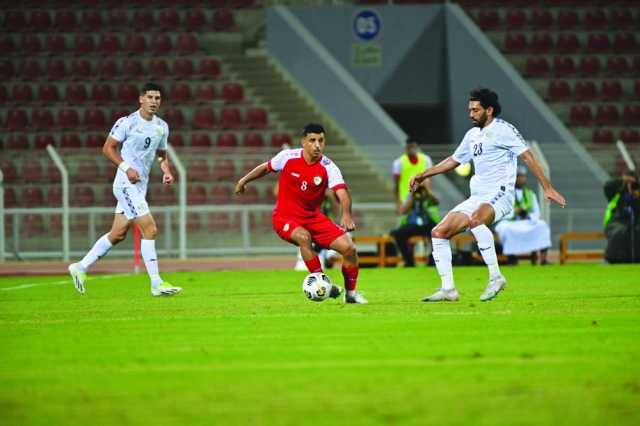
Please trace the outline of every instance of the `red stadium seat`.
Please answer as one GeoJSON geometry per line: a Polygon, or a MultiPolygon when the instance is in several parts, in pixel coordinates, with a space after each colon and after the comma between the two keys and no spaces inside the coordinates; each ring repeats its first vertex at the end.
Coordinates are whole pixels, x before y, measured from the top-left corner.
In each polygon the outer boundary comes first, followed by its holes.
{"type": "Polygon", "coordinates": [[[57,81],[62,80],[68,77],[65,63],[63,59],[59,58],[52,58],[47,64],[47,76],[48,80],[53,81],[57,81]]]}
{"type": "Polygon", "coordinates": [[[598,125],[602,125],[607,126],[616,125],[619,120],[619,112],[616,106],[607,104],[608,105],[600,105],[597,110],[595,118],[595,123],[598,125]]]}
{"type": "Polygon", "coordinates": [[[631,67],[625,56],[609,56],[607,60],[607,66],[606,68],[607,74],[613,77],[618,77],[629,74],[631,70],[631,67]]]}
{"type": "Polygon", "coordinates": [[[29,141],[26,135],[21,133],[16,134],[9,135],[9,136],[5,143],[5,148],[7,149],[16,150],[20,149],[20,150],[29,148],[29,141]]]}
{"type": "Polygon", "coordinates": [[[92,183],[101,182],[103,179],[103,177],[100,166],[95,160],[91,159],[87,159],[79,162],[75,178],[79,181],[85,183],[92,183]]]}
{"type": "Polygon", "coordinates": [[[125,58],[121,64],[121,73],[120,78],[126,81],[139,78],[139,76],[144,74],[145,72],[141,62],[135,58],[125,58]]]}
{"type": "Polygon", "coordinates": [[[44,84],[39,86],[38,97],[38,101],[43,104],[48,104],[55,103],[59,101],[59,95],[58,90],[56,85],[52,84],[44,84]]]}
{"type": "Polygon", "coordinates": [[[32,158],[28,158],[23,161],[21,169],[21,174],[25,179],[27,181],[35,183],[40,183],[48,181],[48,177],[44,175],[42,166],[39,160],[32,158]]]}
{"type": "MultiPolygon", "coordinates": [[[[4,190],[4,207],[7,208],[12,208],[17,206],[17,199],[15,191],[15,189],[10,187],[4,190]]],[[[5,224],[7,223],[7,219],[11,217],[10,216],[6,216],[8,217],[5,217],[5,224]]]]}
{"type": "Polygon", "coordinates": [[[154,188],[154,191],[150,192],[148,196],[152,199],[153,205],[173,205],[177,204],[177,198],[176,194],[175,185],[163,185],[157,188],[154,188]]]}
{"type": "Polygon", "coordinates": [[[495,30],[500,26],[501,22],[500,16],[498,14],[495,10],[487,10],[483,9],[477,14],[476,19],[478,25],[484,30],[495,30]]]}
{"type": "Polygon", "coordinates": [[[166,60],[161,58],[154,58],[149,61],[148,67],[148,71],[152,79],[163,79],[167,77],[170,73],[168,64],[166,60]]]}
{"type": "Polygon", "coordinates": [[[189,181],[209,181],[211,177],[210,168],[208,163],[206,159],[201,158],[199,159],[194,159],[189,162],[187,168],[189,172],[189,181]]]}
{"type": "Polygon", "coordinates": [[[67,108],[63,109],[58,109],[58,115],[57,126],[62,129],[76,129],[79,125],[79,117],[77,111],[74,109],[67,108]]]}
{"type": "Polygon", "coordinates": [[[84,84],[79,84],[71,83],[66,86],[65,95],[65,102],[70,105],[75,105],[84,103],[87,101],[88,97],[86,88],[84,84]]]}
{"type": "MultiPolygon", "coordinates": [[[[237,219],[238,214],[232,214],[225,212],[218,212],[214,213],[210,213],[208,216],[208,229],[211,231],[226,230],[237,229],[239,222],[237,219]],[[234,222],[234,217],[236,219],[234,222]]],[[[229,201],[221,204],[227,204],[233,202],[230,199],[229,201]]],[[[213,204],[217,204],[214,200],[213,204]]]]}
{"type": "Polygon", "coordinates": [[[523,10],[517,9],[510,9],[506,14],[505,19],[506,25],[508,30],[516,30],[521,29],[525,26],[526,22],[526,15],[523,10]]]}
{"type": "Polygon", "coordinates": [[[624,125],[631,125],[633,126],[640,125],[640,105],[625,105],[623,113],[623,121],[624,125]]]}
{"type": "Polygon", "coordinates": [[[572,33],[560,33],[558,36],[556,46],[556,51],[560,53],[576,53],[580,51],[581,47],[576,34],[572,33]]]}
{"type": "Polygon", "coordinates": [[[101,14],[99,10],[95,9],[87,9],[83,11],[80,22],[82,28],[87,31],[93,32],[99,29],[103,28],[103,24],[101,14]]]}
{"type": "Polygon", "coordinates": [[[171,129],[181,129],[185,127],[185,121],[183,113],[180,109],[169,109],[162,112],[162,117],[168,124],[171,129]]]}
{"type": "MultiPolygon", "coordinates": [[[[22,80],[32,81],[41,79],[44,73],[41,65],[39,60],[32,59],[27,59],[21,64],[19,76],[22,80]]],[[[10,67],[13,69],[13,66],[10,67]]]]}
{"type": "Polygon", "coordinates": [[[0,85],[0,104],[5,104],[8,100],[8,91],[6,86],[4,85],[0,85]]]}
{"type": "Polygon", "coordinates": [[[223,91],[222,95],[224,100],[229,103],[240,102],[244,101],[244,91],[242,86],[238,83],[232,82],[228,82],[223,85],[223,91]]]}
{"type": "Polygon", "coordinates": [[[634,73],[640,74],[640,56],[636,56],[635,58],[634,56],[632,68],[634,73]]]}
{"type": "Polygon", "coordinates": [[[579,72],[582,76],[589,77],[593,77],[598,75],[601,69],[601,63],[599,58],[595,56],[591,56],[587,57],[583,57],[580,63],[579,72]]]}
{"type": "Polygon", "coordinates": [[[110,114],[110,118],[109,123],[114,123],[121,118],[128,116],[131,112],[130,109],[120,108],[116,108],[118,109],[112,109],[110,114]]]}
{"type": "Polygon", "coordinates": [[[224,108],[221,113],[221,127],[224,129],[239,129],[244,127],[242,116],[240,110],[234,107],[232,108],[224,108]]]}
{"type": "Polygon", "coordinates": [[[575,10],[563,9],[558,12],[557,18],[557,22],[558,28],[565,30],[570,30],[576,28],[580,23],[578,15],[575,10]]]}
{"type": "Polygon", "coordinates": [[[139,96],[139,91],[134,84],[130,83],[124,83],[119,86],[117,96],[117,102],[124,105],[134,105],[138,102],[139,96]]]}
{"type": "Polygon", "coordinates": [[[90,130],[101,130],[105,131],[107,126],[106,118],[104,113],[101,109],[87,108],[84,113],[84,118],[83,123],[86,128],[90,130]]]}
{"type": "Polygon", "coordinates": [[[573,105],[570,110],[570,124],[574,126],[581,125],[588,125],[592,124],[593,120],[593,115],[591,109],[588,105],[573,105]]]}
{"type": "Polygon", "coordinates": [[[47,52],[51,55],[63,55],[67,50],[66,40],[65,37],[59,34],[49,34],[46,39],[46,48],[47,52]]]}
{"type": "Polygon", "coordinates": [[[185,55],[191,55],[196,53],[199,49],[198,42],[195,36],[191,34],[187,34],[183,33],[178,35],[177,39],[176,46],[178,53],[185,55]]]}
{"type": "Polygon", "coordinates": [[[545,33],[537,33],[533,35],[531,40],[530,47],[531,52],[541,54],[548,53],[552,51],[554,47],[553,41],[549,33],[543,32],[545,33]]]}
{"type": "Polygon", "coordinates": [[[204,10],[200,9],[192,9],[187,12],[185,20],[185,27],[192,31],[200,30],[204,29],[207,24],[206,16],[204,10]]]}
{"type": "Polygon", "coordinates": [[[200,78],[207,79],[211,78],[216,79],[221,77],[221,71],[220,64],[218,60],[213,58],[205,58],[200,61],[197,76],[200,78]]]}
{"type": "Polygon", "coordinates": [[[38,35],[25,35],[22,40],[21,47],[22,53],[31,56],[35,56],[41,53],[43,49],[42,48],[42,43],[38,35]]]}
{"type": "Polygon", "coordinates": [[[3,36],[1,37],[0,38],[0,57],[16,53],[17,49],[16,44],[11,36],[3,36]]]}
{"type": "Polygon", "coordinates": [[[255,204],[259,203],[260,197],[260,196],[256,187],[254,186],[247,186],[244,193],[242,195],[239,200],[241,204],[255,204]]]}
{"type": "Polygon", "coordinates": [[[615,101],[621,99],[623,96],[623,91],[621,83],[616,80],[611,81],[603,81],[601,87],[601,97],[606,101],[615,101]]]}
{"type": "Polygon", "coordinates": [[[126,31],[130,31],[131,24],[129,18],[128,9],[123,9],[117,8],[111,10],[108,17],[110,25],[115,27],[120,28],[126,31]]]}
{"type": "Polygon", "coordinates": [[[23,10],[8,10],[5,15],[3,25],[5,28],[11,32],[21,32],[25,30],[28,26],[27,21],[27,16],[23,10]]]}
{"type": "Polygon", "coordinates": [[[590,53],[603,53],[609,51],[611,48],[611,44],[608,35],[605,33],[590,33],[588,37],[587,46],[587,51],[590,53]]]}
{"type": "Polygon", "coordinates": [[[262,108],[258,107],[254,107],[247,110],[246,117],[246,123],[248,128],[257,129],[263,129],[269,127],[268,120],[268,116],[266,111],[262,108]]]}
{"type": "Polygon", "coordinates": [[[594,129],[592,135],[592,142],[598,144],[609,144],[614,143],[615,140],[613,132],[609,129],[594,129]]]}
{"type": "Polygon", "coordinates": [[[85,139],[84,145],[88,148],[93,148],[102,147],[104,144],[106,137],[100,134],[88,134],[85,139]]]}
{"type": "Polygon", "coordinates": [[[195,100],[199,103],[207,103],[213,101],[217,98],[215,87],[211,84],[200,84],[197,86],[195,100]]]}
{"type": "Polygon", "coordinates": [[[172,41],[169,36],[163,33],[155,35],[151,43],[151,53],[158,55],[166,55],[170,53],[173,47],[172,41]]]}
{"type": "Polygon", "coordinates": [[[86,80],[92,77],[93,73],[92,68],[90,62],[84,59],[81,59],[72,61],[71,70],[72,78],[75,80],[86,80]]]}
{"type": "Polygon", "coordinates": [[[609,10],[612,27],[616,29],[628,29],[633,26],[633,14],[631,10],[627,9],[613,9],[609,10]]]}
{"type": "Polygon", "coordinates": [[[180,133],[171,132],[169,136],[169,144],[173,146],[183,147],[185,144],[184,139],[182,134],[180,133]]]}
{"type": "Polygon", "coordinates": [[[132,54],[136,54],[140,55],[145,54],[147,49],[146,40],[144,36],[140,34],[130,33],[125,37],[125,52],[132,54]]]}
{"type": "Polygon", "coordinates": [[[221,204],[228,204],[232,202],[232,193],[230,188],[225,186],[213,186],[211,190],[211,200],[212,204],[220,205],[221,204]]]}
{"type": "Polygon", "coordinates": [[[219,134],[217,141],[217,146],[227,148],[236,147],[238,146],[238,142],[236,137],[234,133],[224,132],[219,134]]]}
{"type": "Polygon", "coordinates": [[[591,101],[597,97],[597,89],[595,83],[592,81],[577,80],[574,91],[576,100],[581,101],[591,101]]]}
{"type": "Polygon", "coordinates": [[[633,96],[636,98],[634,99],[640,100],[640,80],[637,80],[634,85],[634,89],[633,96]]]}
{"type": "Polygon", "coordinates": [[[53,115],[50,110],[41,109],[37,109],[32,111],[31,126],[37,129],[41,129],[46,130],[54,128],[54,122],[53,115]]]}
{"type": "MultiPolygon", "coordinates": [[[[161,10],[158,18],[160,29],[166,30],[170,30],[174,31],[179,30],[181,26],[180,17],[176,10],[172,8],[161,10]]],[[[191,28],[187,22],[186,28],[191,28]]]]}
{"type": "Polygon", "coordinates": [[[227,159],[220,159],[215,162],[212,171],[212,179],[215,181],[233,180],[236,175],[235,164],[234,166],[233,160],[227,159]]]}
{"type": "Polygon", "coordinates": [[[208,134],[206,133],[193,133],[191,136],[190,145],[193,147],[208,147],[212,146],[212,143],[210,138],[208,134]]]}
{"type": "Polygon", "coordinates": [[[20,229],[20,235],[23,237],[32,237],[44,234],[45,230],[44,228],[44,224],[42,215],[38,214],[28,214],[22,217],[22,221],[20,229]]]}
{"type": "Polygon", "coordinates": [[[77,133],[66,133],[61,136],[60,141],[60,147],[63,148],[80,148],[82,145],[80,138],[77,133]]]}
{"type": "Polygon", "coordinates": [[[547,90],[547,99],[552,102],[557,101],[564,101],[569,100],[572,94],[570,86],[567,81],[563,80],[557,81],[554,80],[549,83],[547,90]]]}
{"type": "Polygon", "coordinates": [[[30,21],[30,27],[32,31],[43,32],[47,32],[50,30],[52,22],[49,12],[44,10],[35,10],[31,12],[30,21]]]}
{"type": "Polygon", "coordinates": [[[77,186],[73,191],[71,199],[70,204],[75,207],[90,207],[95,205],[95,196],[92,187],[88,186],[77,186]]]}
{"type": "Polygon", "coordinates": [[[14,104],[19,105],[23,105],[30,104],[33,100],[33,94],[32,90],[31,85],[27,84],[18,84],[13,86],[11,93],[12,93],[12,99],[14,104]]]}
{"type": "Polygon", "coordinates": [[[603,29],[608,26],[608,21],[607,17],[602,9],[592,9],[586,11],[584,15],[584,23],[590,30],[603,29]]]}
{"type": "Polygon", "coordinates": [[[76,34],[75,38],[74,47],[74,53],[77,55],[85,55],[92,54],[95,50],[95,45],[93,36],[88,34],[76,34]]]}
{"type": "Polygon", "coordinates": [[[103,104],[101,103],[110,103],[113,99],[113,94],[111,88],[111,86],[107,84],[103,84],[99,83],[93,85],[90,99],[93,103],[103,104]]]}
{"type": "Polygon", "coordinates": [[[195,110],[193,119],[193,123],[196,128],[203,129],[213,129],[217,128],[217,122],[215,114],[212,108],[200,108],[195,110]]]}
{"type": "Polygon", "coordinates": [[[99,40],[98,45],[97,51],[104,55],[112,55],[120,53],[122,49],[121,45],[120,40],[117,35],[108,33],[102,33],[99,40]]]}
{"type": "MultiPolygon", "coordinates": [[[[187,229],[192,232],[196,232],[200,230],[202,227],[202,223],[201,216],[203,216],[199,213],[187,213],[187,229]]],[[[204,203],[197,202],[193,204],[206,204],[206,202],[204,203]]]]}
{"type": "Polygon", "coordinates": [[[530,20],[530,24],[534,29],[541,30],[548,29],[553,26],[554,22],[553,17],[550,11],[546,9],[535,9],[531,11],[530,20]]]}
{"type": "Polygon", "coordinates": [[[191,79],[194,73],[194,66],[192,60],[184,58],[179,58],[174,61],[173,66],[173,77],[177,79],[191,79]]]}
{"type": "Polygon", "coordinates": [[[634,33],[630,32],[625,32],[623,33],[617,33],[614,38],[613,47],[614,52],[619,53],[631,53],[637,51],[638,45],[635,38],[634,33]]]}
{"type": "Polygon", "coordinates": [[[169,98],[170,98],[171,102],[177,102],[181,104],[185,103],[189,103],[192,99],[191,87],[185,83],[176,83],[172,85],[169,98]]]}
{"type": "Polygon", "coordinates": [[[207,195],[204,186],[200,185],[189,185],[187,189],[187,203],[190,205],[202,205],[207,204],[207,195]]]}
{"type": "Polygon", "coordinates": [[[55,12],[54,23],[53,29],[57,31],[64,32],[75,32],[78,28],[78,22],[76,16],[74,12],[70,10],[59,10],[55,12]]]}
{"type": "MultiPolygon", "coordinates": [[[[13,78],[15,72],[13,64],[10,60],[1,59],[0,62],[0,79],[2,79],[2,81],[6,81],[11,79],[12,78],[13,78]]],[[[39,65],[39,64],[36,60],[35,62],[39,65]]]]}
{"type": "Polygon", "coordinates": [[[219,31],[231,31],[235,28],[235,23],[234,18],[232,12],[228,9],[218,9],[214,12],[213,19],[213,26],[214,30],[219,31]]]}
{"type": "Polygon", "coordinates": [[[21,131],[25,130],[29,124],[29,122],[26,111],[21,109],[8,110],[7,117],[6,126],[8,130],[13,131],[21,131]]]}
{"type": "Polygon", "coordinates": [[[571,76],[575,75],[577,71],[575,64],[573,60],[570,56],[555,56],[553,63],[553,71],[555,76],[560,77],[564,77],[571,76]]]}
{"type": "Polygon", "coordinates": [[[623,129],[620,133],[619,137],[624,143],[635,144],[640,143],[640,134],[637,130],[631,129],[623,129]]]}
{"type": "Polygon", "coordinates": [[[245,135],[243,142],[243,145],[246,147],[258,148],[264,146],[264,142],[262,137],[260,133],[252,132],[250,132],[245,135]]]}
{"type": "Polygon", "coordinates": [[[507,33],[504,43],[504,50],[509,53],[522,53],[526,51],[529,47],[528,42],[524,34],[520,33],[507,33]]]}
{"type": "Polygon", "coordinates": [[[155,24],[153,16],[150,10],[146,8],[136,10],[133,16],[132,23],[134,23],[133,28],[136,31],[146,32],[151,28],[155,28],[155,24]]]}
{"type": "Polygon", "coordinates": [[[273,133],[271,136],[270,145],[271,147],[282,148],[283,145],[286,145],[291,146],[291,136],[287,133],[273,133]]]}
{"type": "Polygon", "coordinates": [[[44,205],[44,198],[42,190],[40,187],[29,187],[24,189],[22,195],[22,204],[26,207],[40,207],[44,205]]]}
{"type": "Polygon", "coordinates": [[[526,68],[525,75],[529,77],[543,77],[549,74],[550,68],[549,63],[545,57],[528,57],[526,64],[526,68]]]}

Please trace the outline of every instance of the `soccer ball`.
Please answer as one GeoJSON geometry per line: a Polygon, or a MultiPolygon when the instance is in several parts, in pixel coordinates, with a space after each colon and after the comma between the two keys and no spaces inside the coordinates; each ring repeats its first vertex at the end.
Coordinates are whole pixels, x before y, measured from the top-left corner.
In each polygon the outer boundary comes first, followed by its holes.
{"type": "Polygon", "coordinates": [[[309,300],[320,302],[328,298],[332,288],[332,284],[328,276],[321,272],[318,272],[309,274],[305,277],[302,284],[302,288],[305,295],[309,300]]]}

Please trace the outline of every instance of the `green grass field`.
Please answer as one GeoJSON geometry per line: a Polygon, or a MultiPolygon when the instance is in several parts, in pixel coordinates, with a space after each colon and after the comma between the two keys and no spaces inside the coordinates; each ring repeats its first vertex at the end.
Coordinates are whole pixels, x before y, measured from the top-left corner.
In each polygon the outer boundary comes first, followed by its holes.
{"type": "MultiPolygon", "coordinates": [[[[418,300],[436,287],[436,269],[361,270],[360,287],[371,303],[366,306],[346,306],[333,300],[317,303],[307,301],[300,290],[303,273],[288,271],[250,271],[164,274],[166,278],[184,287],[184,292],[175,298],[151,298],[145,274],[89,280],[86,295],[81,297],[64,277],[25,277],[0,279],[0,423],[4,425],[309,425],[640,425],[640,266],[577,265],[541,267],[523,266],[503,269],[510,287],[493,302],[481,303],[478,298],[486,282],[486,268],[454,268],[462,300],[454,304],[424,304],[418,300]]],[[[339,271],[330,271],[333,280],[342,283],[339,271]]]]}

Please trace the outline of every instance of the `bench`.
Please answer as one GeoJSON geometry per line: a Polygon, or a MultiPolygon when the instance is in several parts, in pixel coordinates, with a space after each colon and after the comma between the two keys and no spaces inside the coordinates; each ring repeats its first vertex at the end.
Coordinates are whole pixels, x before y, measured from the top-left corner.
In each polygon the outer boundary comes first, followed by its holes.
{"type": "Polygon", "coordinates": [[[559,256],[560,264],[564,264],[569,260],[599,260],[603,258],[604,254],[603,250],[574,250],[570,251],[569,246],[569,241],[584,241],[601,240],[605,238],[605,234],[602,232],[569,232],[560,234],[559,256]]]}

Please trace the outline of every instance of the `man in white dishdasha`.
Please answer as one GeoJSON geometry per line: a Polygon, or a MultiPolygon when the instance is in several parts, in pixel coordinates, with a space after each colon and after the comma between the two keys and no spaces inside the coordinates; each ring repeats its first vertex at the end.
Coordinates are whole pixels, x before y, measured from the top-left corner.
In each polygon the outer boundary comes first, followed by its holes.
{"type": "Polygon", "coordinates": [[[167,145],[169,130],[167,123],[156,115],[162,100],[162,89],[157,84],[147,83],[141,88],[139,98],[140,108],[135,112],[118,120],[114,125],[102,149],[103,154],[118,168],[113,184],[113,193],[117,200],[114,218],[110,232],[102,236],[79,262],[71,264],[68,269],[76,288],[81,294],[85,293],[86,272],[97,260],[106,255],[113,246],[124,240],[130,227],[134,223],[138,225],[142,235],[141,252],[151,283],[151,296],[169,296],[179,293],[182,289],[162,280],[159,273],[155,244],[157,229],[155,222],[145,198],[150,170],[157,155],[163,175],[162,182],[168,185],[174,182],[167,154],[167,145]],[[117,145],[121,145],[120,153],[117,145]]]}
{"type": "Polygon", "coordinates": [[[506,280],[500,271],[495,250],[493,235],[488,226],[511,213],[514,202],[517,157],[520,156],[542,185],[547,199],[565,207],[565,198],[554,189],[517,129],[509,123],[499,118],[501,110],[497,94],[489,89],[481,88],[471,92],[468,106],[469,116],[475,126],[465,134],[461,143],[452,155],[433,167],[412,177],[409,184],[411,191],[415,191],[420,183],[427,178],[453,169],[472,160],[475,167],[475,173],[470,182],[471,196],[451,210],[447,215],[432,231],[433,256],[441,279],[441,288],[422,300],[428,302],[459,300],[459,294],[455,288],[452,267],[452,257],[449,239],[455,235],[469,228],[476,239],[483,259],[489,270],[489,282],[484,292],[480,297],[481,302],[492,300],[506,285],[506,280]]]}

